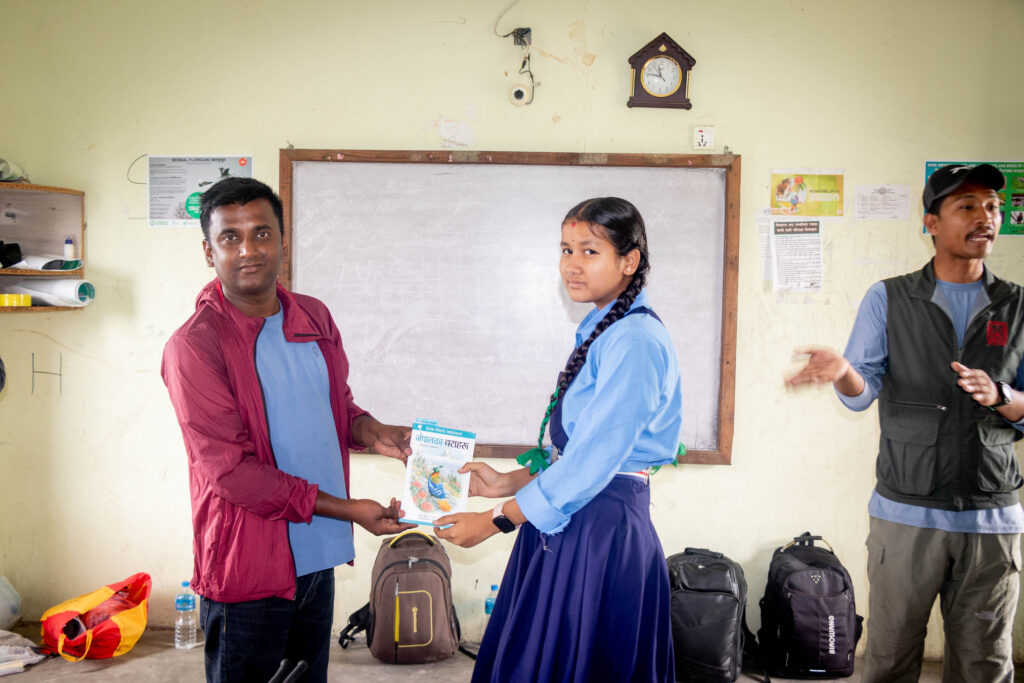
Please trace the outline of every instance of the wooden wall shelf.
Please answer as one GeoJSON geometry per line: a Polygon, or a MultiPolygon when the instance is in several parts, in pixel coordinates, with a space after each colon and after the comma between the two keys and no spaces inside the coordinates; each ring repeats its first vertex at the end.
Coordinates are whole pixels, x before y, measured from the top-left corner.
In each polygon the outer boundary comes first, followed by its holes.
{"type": "MultiPolygon", "coordinates": [[[[65,236],[71,235],[77,257],[84,265],[73,270],[47,271],[7,268],[0,269],[0,292],[7,285],[22,279],[53,279],[58,278],[85,279],[85,245],[84,192],[65,188],[19,183],[0,183],[0,241],[18,243],[23,254],[60,256],[63,252],[65,236]]],[[[0,306],[0,313],[23,312],[45,312],[75,310],[83,307],[65,306],[34,306],[28,307],[0,306]]]]}

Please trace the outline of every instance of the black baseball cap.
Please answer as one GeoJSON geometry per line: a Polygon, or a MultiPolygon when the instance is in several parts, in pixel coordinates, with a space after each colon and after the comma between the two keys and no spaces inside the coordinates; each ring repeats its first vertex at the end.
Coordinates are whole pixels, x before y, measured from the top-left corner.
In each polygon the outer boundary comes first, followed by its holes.
{"type": "Polygon", "coordinates": [[[971,181],[998,191],[1005,187],[1005,179],[1002,173],[995,167],[989,164],[979,164],[974,166],[957,164],[942,167],[933,172],[926,183],[923,194],[924,213],[930,213],[936,202],[953,192],[967,181],[971,181]]]}

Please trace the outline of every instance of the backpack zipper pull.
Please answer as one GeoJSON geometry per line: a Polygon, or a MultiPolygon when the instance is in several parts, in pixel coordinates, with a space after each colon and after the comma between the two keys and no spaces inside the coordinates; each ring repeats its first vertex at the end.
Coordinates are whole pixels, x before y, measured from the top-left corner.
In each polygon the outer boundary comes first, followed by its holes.
{"type": "Polygon", "coordinates": [[[408,559],[408,568],[411,570],[414,563],[418,561],[420,559],[411,555],[408,559]]]}
{"type": "Polygon", "coordinates": [[[417,628],[418,620],[417,622],[418,612],[418,607],[414,606],[412,609],[413,619],[413,632],[414,634],[418,632],[418,626],[417,628]]]}

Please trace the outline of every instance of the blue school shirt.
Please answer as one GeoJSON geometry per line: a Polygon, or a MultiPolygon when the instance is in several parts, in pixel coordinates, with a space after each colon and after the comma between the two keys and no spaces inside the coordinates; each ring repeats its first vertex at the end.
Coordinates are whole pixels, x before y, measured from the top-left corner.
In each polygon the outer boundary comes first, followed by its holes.
{"type": "MultiPolygon", "coordinates": [[[[859,396],[848,397],[837,391],[840,401],[850,410],[861,411],[869,407],[880,391],[888,360],[887,313],[887,294],[883,281],[871,286],[861,304],[844,356],[865,380],[865,387],[859,396]]],[[[873,517],[920,528],[931,528],[954,532],[979,533],[1024,533],[1024,509],[1018,504],[995,509],[951,511],[899,503],[882,496],[875,490],[869,503],[869,514],[873,517]]],[[[936,280],[936,288],[931,300],[946,312],[954,326],[959,344],[962,340],[970,321],[989,304],[990,300],[981,280],[963,284],[936,280]]],[[[1024,387],[1024,361],[1017,371],[1015,388],[1024,387]]],[[[1024,431],[1024,420],[1013,425],[1024,431]]]]}
{"type": "MultiPolygon", "coordinates": [[[[340,498],[347,498],[341,452],[330,400],[329,376],[324,358],[317,342],[287,342],[283,332],[283,310],[266,319],[256,343],[256,363],[265,401],[271,445],[279,469],[318,485],[320,490],[340,498]]],[[[344,564],[354,559],[354,546],[351,522],[315,515],[309,524],[289,522],[289,535],[297,577],[344,564]]]]}
{"type": "MultiPolygon", "coordinates": [[[[616,473],[642,470],[674,461],[679,441],[682,422],[682,400],[680,376],[674,346],[663,324],[648,314],[634,314],[616,321],[591,343],[585,363],[565,394],[562,405],[562,424],[568,436],[568,443],[558,459],[517,493],[516,499],[527,520],[543,533],[557,533],[567,525],[571,516],[607,486],[616,473]]],[[[613,306],[613,302],[605,307],[591,311],[578,326],[575,346],[584,342],[613,306]]],[[[644,289],[630,307],[650,306],[644,289]]]]}

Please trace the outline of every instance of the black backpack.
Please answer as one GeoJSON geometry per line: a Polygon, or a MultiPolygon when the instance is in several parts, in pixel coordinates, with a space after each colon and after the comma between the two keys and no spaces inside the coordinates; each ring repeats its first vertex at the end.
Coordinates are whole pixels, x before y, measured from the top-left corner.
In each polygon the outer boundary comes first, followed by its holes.
{"type": "Polygon", "coordinates": [[[747,587],[743,571],[739,564],[720,553],[705,549],[688,548],[667,558],[671,596],[670,610],[675,660],[676,680],[691,683],[730,683],[738,678],[743,665],[744,647],[755,644],[745,622],[747,587]]]}
{"type": "Polygon", "coordinates": [[[760,601],[762,623],[758,636],[763,663],[771,674],[787,678],[830,678],[850,676],[854,669],[854,652],[862,631],[862,617],[856,614],[853,584],[849,574],[827,542],[807,532],[775,550],[770,565],[764,597],[760,601]],[[822,541],[829,549],[815,546],[814,541],[822,541]]]}

